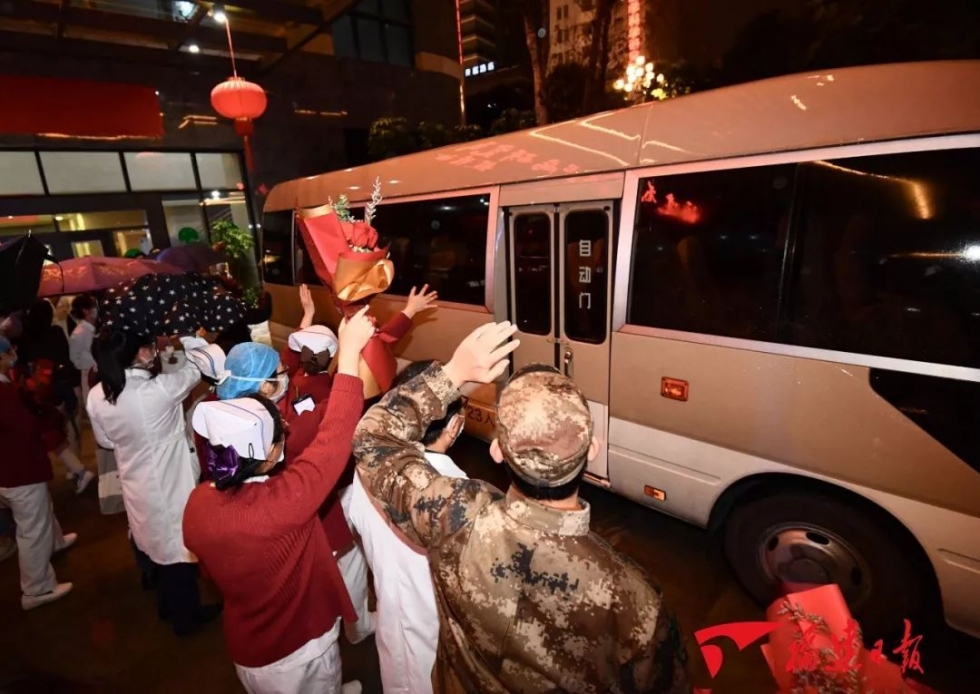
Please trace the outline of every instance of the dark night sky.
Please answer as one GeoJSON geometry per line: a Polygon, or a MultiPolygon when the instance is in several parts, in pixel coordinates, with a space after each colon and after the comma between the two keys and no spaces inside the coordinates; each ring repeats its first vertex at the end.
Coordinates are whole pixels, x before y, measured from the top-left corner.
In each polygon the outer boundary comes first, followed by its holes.
{"type": "Polygon", "coordinates": [[[739,33],[749,21],[766,12],[779,8],[802,4],[800,0],[681,0],[678,4],[677,31],[678,44],[674,48],[680,54],[670,57],[683,58],[695,65],[708,65],[723,56],[734,43],[739,33]]]}

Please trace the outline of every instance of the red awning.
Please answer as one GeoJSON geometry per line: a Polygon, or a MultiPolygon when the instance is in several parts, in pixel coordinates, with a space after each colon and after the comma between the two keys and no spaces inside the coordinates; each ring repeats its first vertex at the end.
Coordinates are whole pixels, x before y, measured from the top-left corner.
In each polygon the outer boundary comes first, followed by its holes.
{"type": "Polygon", "coordinates": [[[164,133],[163,122],[158,99],[152,87],[114,83],[27,76],[0,75],[0,94],[4,94],[4,105],[0,110],[0,134],[27,134],[78,137],[116,137],[161,138],[164,133]]]}

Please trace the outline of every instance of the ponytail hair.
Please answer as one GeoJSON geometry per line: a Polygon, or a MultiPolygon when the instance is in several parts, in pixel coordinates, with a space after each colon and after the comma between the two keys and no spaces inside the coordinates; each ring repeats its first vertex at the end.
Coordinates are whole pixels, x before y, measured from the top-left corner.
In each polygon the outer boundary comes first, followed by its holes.
{"type": "Polygon", "coordinates": [[[124,391],[126,380],[124,371],[133,364],[141,348],[151,343],[147,338],[141,338],[122,331],[102,331],[93,350],[96,357],[99,375],[106,400],[110,403],[115,404],[119,396],[124,391]]]}

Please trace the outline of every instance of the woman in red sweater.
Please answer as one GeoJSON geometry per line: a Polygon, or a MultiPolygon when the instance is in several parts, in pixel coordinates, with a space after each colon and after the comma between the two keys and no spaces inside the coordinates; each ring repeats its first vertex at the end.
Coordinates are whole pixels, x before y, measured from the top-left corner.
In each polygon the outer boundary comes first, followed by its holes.
{"type": "Polygon", "coordinates": [[[288,465],[280,467],[285,441],[280,410],[262,396],[199,404],[193,427],[209,441],[217,462],[213,469],[214,482],[196,487],[186,506],[183,522],[185,545],[194,552],[224,595],[224,627],[228,650],[245,689],[254,694],[360,692],[360,683],[341,684],[338,638],[340,618],[356,618],[316,511],[335,485],[349,457],[353,433],[363,406],[363,383],[357,378],[359,355],[375,331],[364,310],[341,329],[337,372],[324,421],[314,441],[288,465]],[[335,590],[323,590],[323,576],[335,590]]]}

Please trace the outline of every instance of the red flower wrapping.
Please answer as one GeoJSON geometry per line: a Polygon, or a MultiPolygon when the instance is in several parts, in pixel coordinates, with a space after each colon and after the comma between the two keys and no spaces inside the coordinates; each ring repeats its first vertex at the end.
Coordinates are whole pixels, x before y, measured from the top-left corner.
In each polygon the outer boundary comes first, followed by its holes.
{"type": "MultiPolygon", "coordinates": [[[[377,231],[363,221],[351,222],[341,221],[328,205],[318,208],[300,211],[297,216],[297,223],[318,276],[332,289],[338,307],[346,319],[366,304],[373,295],[382,292],[390,286],[394,276],[394,266],[387,258],[387,248],[377,249],[379,237],[377,231]]],[[[369,398],[389,388],[396,369],[396,362],[388,344],[380,337],[374,337],[362,352],[361,377],[365,384],[365,397],[369,398]]]]}
{"type": "Polygon", "coordinates": [[[858,624],[852,617],[838,586],[830,584],[788,595],[775,601],[766,611],[767,620],[786,625],[770,633],[769,643],[761,647],[764,655],[782,694],[866,694],[873,692],[880,694],[937,694],[927,687],[903,678],[900,667],[865,649],[858,624]]]}

